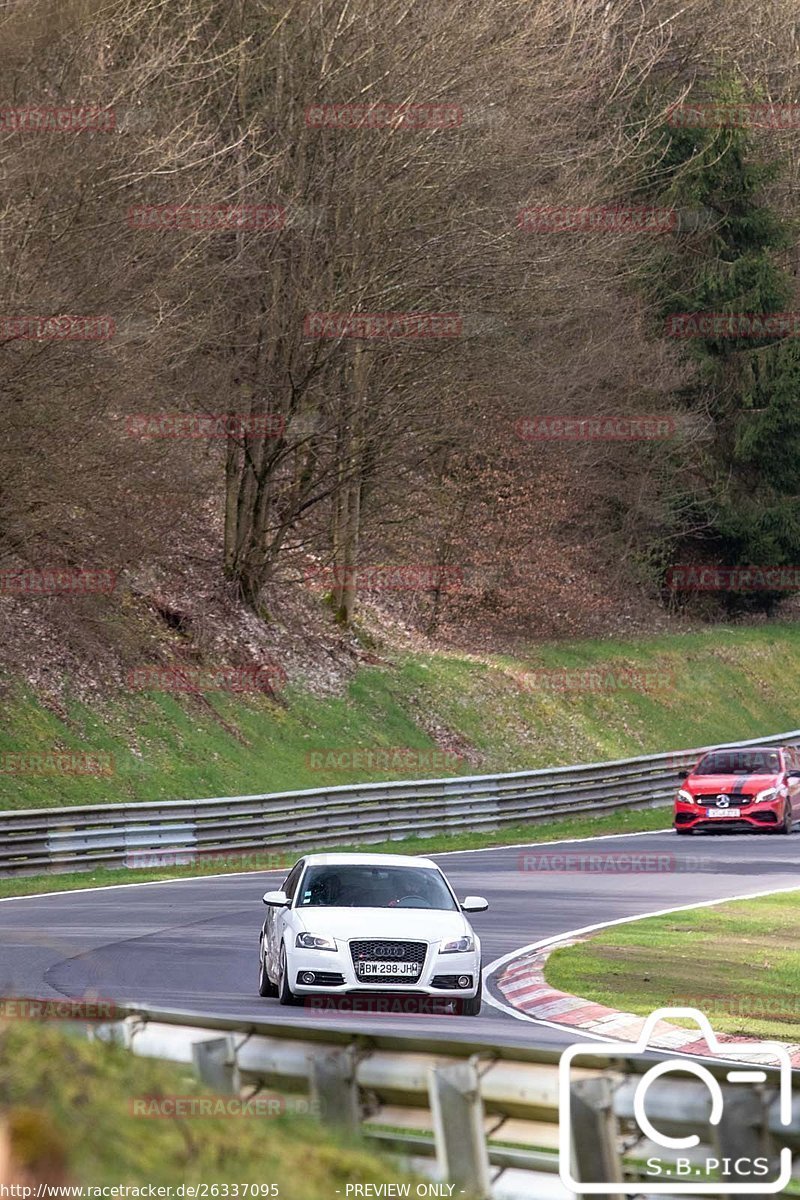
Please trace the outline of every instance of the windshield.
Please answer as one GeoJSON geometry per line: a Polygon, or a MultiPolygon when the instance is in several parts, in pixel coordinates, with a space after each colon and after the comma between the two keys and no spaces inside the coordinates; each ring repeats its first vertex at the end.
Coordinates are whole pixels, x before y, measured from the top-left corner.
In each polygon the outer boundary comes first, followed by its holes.
{"type": "Polygon", "coordinates": [[[727,750],[709,753],[702,759],[693,773],[697,775],[762,774],[778,774],[782,769],[779,751],[769,751],[727,750]]]}
{"type": "Polygon", "coordinates": [[[296,907],[361,907],[368,908],[407,907],[457,911],[457,906],[442,876],[436,869],[394,866],[333,865],[309,867],[302,882],[296,907]]]}

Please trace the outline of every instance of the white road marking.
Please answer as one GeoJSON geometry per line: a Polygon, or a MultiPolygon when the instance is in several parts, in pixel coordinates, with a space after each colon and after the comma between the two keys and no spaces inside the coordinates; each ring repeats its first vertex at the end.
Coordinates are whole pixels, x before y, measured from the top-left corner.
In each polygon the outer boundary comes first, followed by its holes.
{"type": "MultiPolygon", "coordinates": [[[[206,880],[246,877],[250,875],[283,875],[284,868],[275,868],[184,877],[67,889],[9,897],[0,897],[0,903],[5,903],[22,900],[45,899],[49,897],[82,894],[126,888],[154,886],[167,884],[200,882],[206,880]]],[[[420,853],[419,857],[441,857],[446,855],[488,853],[498,850],[515,849],[548,845],[556,845],[616,838],[644,836],[671,831],[667,828],[659,830],[640,831],[615,834],[592,835],[541,842],[527,842],[470,849],[443,851],[430,850],[425,854],[420,853]]],[[[291,864],[285,868],[287,874],[291,868],[291,864]]]]}
{"type": "Polygon", "coordinates": [[[712,907],[731,902],[756,899],[786,892],[800,891],[800,886],[784,886],[757,892],[740,894],[673,907],[597,923],[549,937],[508,953],[495,960],[484,969],[484,1001],[501,1012],[532,1025],[552,1028],[565,1033],[573,1032],[577,1036],[603,1042],[613,1041],[617,1039],[581,1030],[576,1027],[569,1028],[555,1022],[538,1019],[515,1009],[490,994],[486,983],[499,969],[515,959],[569,939],[574,939],[615,926],[706,907],[712,907]]]}

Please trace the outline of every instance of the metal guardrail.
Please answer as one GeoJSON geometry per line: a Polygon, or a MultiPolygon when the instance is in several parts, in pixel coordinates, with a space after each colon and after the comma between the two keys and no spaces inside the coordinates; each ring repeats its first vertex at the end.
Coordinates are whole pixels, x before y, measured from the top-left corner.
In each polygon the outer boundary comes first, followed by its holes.
{"type": "MultiPolygon", "coordinates": [[[[251,1099],[266,1087],[309,1097],[306,1107],[326,1121],[359,1132],[384,1150],[418,1160],[436,1158],[436,1174],[454,1186],[452,1194],[489,1198],[501,1174],[517,1170],[552,1175],[559,1171],[560,1053],[535,1047],[503,1047],[369,1031],[355,1034],[330,1028],[252,1021],[127,1006],[117,1012],[123,1019],[96,1028],[95,1037],[120,1043],[137,1054],[192,1065],[202,1081],[214,1092],[251,1099]]],[[[661,1131],[677,1137],[696,1133],[700,1145],[676,1155],[631,1133],[635,1087],[663,1054],[603,1054],[603,1047],[590,1046],[570,1075],[569,1104],[572,1124],[569,1154],[572,1178],[594,1184],[643,1181],[636,1194],[649,1195],[648,1162],[655,1154],[662,1163],[728,1161],[717,1194],[724,1197],[742,1193],[744,1154],[768,1160],[771,1179],[800,1149],[800,1101],[794,1106],[789,1124],[780,1122],[778,1071],[765,1067],[761,1084],[728,1085],[731,1066],[704,1058],[702,1067],[720,1082],[725,1101],[721,1122],[712,1126],[710,1088],[690,1077],[662,1077],[648,1089],[648,1114],[661,1131]]],[[[518,1195],[537,1196],[529,1174],[518,1195]]],[[[505,1194],[516,1191],[507,1174],[502,1184],[505,1194]]],[[[607,1186],[604,1195],[620,1196],[607,1186]]]]}
{"type": "MultiPolygon", "coordinates": [[[[89,870],[96,866],[121,867],[159,866],[162,860],[182,865],[213,855],[322,848],[463,830],[481,831],[581,814],[601,814],[621,809],[667,804],[675,794],[677,769],[691,764],[706,747],[601,763],[490,775],[360,785],[211,799],[0,811],[0,875],[89,870]]],[[[751,746],[800,741],[800,730],[729,744],[751,746]]]]}

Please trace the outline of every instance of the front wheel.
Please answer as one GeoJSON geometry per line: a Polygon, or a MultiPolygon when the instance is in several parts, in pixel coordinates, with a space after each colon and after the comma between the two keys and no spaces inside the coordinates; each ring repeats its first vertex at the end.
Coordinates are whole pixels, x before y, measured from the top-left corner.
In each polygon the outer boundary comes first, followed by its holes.
{"type": "Polygon", "coordinates": [[[260,997],[276,997],[278,994],[278,989],[276,985],[272,983],[267,972],[265,958],[263,955],[263,946],[260,945],[259,952],[259,977],[258,988],[260,997]]]}
{"type": "Polygon", "coordinates": [[[475,996],[462,1002],[462,1013],[466,1016],[476,1016],[480,1014],[482,1005],[482,968],[478,977],[478,985],[475,996]]]}
{"type": "Polygon", "coordinates": [[[302,997],[298,997],[292,992],[288,982],[288,968],[285,945],[282,944],[279,959],[279,971],[278,996],[280,1005],[298,1005],[303,1003],[302,997]]]}
{"type": "Polygon", "coordinates": [[[675,827],[675,833],[680,836],[690,836],[693,832],[691,828],[681,828],[675,827]]]}
{"type": "Polygon", "coordinates": [[[777,833],[784,835],[789,835],[792,831],[792,824],[793,824],[791,807],[787,804],[784,811],[784,817],[782,822],[777,828],[777,833]]]}

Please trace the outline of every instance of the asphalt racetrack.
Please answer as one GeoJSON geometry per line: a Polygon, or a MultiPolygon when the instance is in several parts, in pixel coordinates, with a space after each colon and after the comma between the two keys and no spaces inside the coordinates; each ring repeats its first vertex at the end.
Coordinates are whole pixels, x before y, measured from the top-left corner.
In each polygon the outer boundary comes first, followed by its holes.
{"type": "Polygon", "coordinates": [[[592,925],[699,902],[799,886],[800,834],[789,837],[741,834],[682,837],[663,832],[435,855],[461,896],[478,893],[489,898],[490,911],[470,918],[482,941],[486,981],[484,1009],[478,1018],[449,1015],[310,1014],[307,1009],[280,1007],[277,1000],[260,998],[256,991],[258,937],[264,913],[260,895],[279,884],[286,873],[260,872],[5,900],[0,902],[0,995],[47,998],[88,996],[192,1012],[304,1024],[326,1022],[339,1027],[377,1030],[492,1043],[566,1046],[576,1035],[514,1014],[503,1004],[490,969],[496,961],[541,940],[592,925]],[[599,857],[587,871],[586,854],[599,857]]]}

